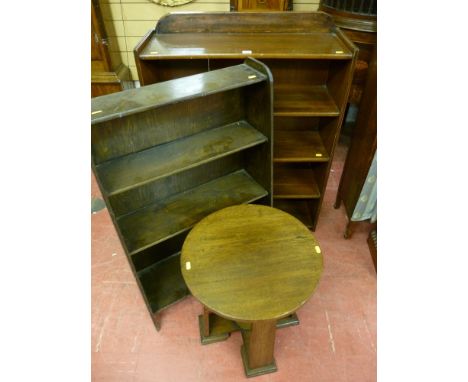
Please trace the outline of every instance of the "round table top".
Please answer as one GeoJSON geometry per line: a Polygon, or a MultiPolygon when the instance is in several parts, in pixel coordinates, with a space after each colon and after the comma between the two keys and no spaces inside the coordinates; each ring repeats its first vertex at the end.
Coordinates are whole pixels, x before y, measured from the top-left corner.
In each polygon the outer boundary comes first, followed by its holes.
{"type": "Polygon", "coordinates": [[[193,296],[209,309],[225,318],[238,321],[249,321],[279,319],[294,312],[307,301],[312,294],[319,280],[323,267],[323,262],[320,247],[309,229],[294,217],[280,210],[270,207],[258,205],[240,205],[222,209],[204,218],[191,230],[184,243],[181,254],[182,275],[193,296]]]}

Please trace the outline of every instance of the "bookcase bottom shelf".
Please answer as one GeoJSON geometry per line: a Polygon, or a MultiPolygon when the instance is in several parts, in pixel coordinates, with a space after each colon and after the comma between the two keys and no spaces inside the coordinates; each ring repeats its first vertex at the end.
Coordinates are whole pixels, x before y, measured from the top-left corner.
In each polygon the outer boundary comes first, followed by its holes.
{"type": "Polygon", "coordinates": [[[282,210],[294,216],[310,229],[314,229],[314,217],[312,208],[310,200],[292,199],[274,199],[273,204],[274,207],[282,210]]]}
{"type": "Polygon", "coordinates": [[[152,312],[155,313],[167,307],[180,300],[190,294],[182,276],[180,266],[180,251],[165,259],[139,271],[137,274],[152,312]]]}

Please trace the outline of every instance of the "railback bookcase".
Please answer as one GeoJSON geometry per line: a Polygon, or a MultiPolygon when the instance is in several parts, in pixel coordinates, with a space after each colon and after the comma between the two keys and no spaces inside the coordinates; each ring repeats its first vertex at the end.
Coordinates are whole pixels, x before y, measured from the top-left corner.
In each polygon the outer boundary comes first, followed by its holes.
{"type": "Polygon", "coordinates": [[[274,77],[274,147],[273,190],[274,206],[289,212],[297,217],[309,227],[315,230],[335,148],[339,135],[354,70],[357,49],[352,43],[333,23],[331,17],[322,12],[288,12],[236,13],[211,12],[207,13],[171,13],[160,19],[153,30],[149,31],[135,47],[134,54],[140,82],[145,85],[183,76],[217,69],[240,62],[246,57],[258,58],[269,67],[274,77]]]}
{"type": "Polygon", "coordinates": [[[272,76],[265,64],[248,58],[244,63],[218,70],[177,79],[92,99],[91,126],[92,148],[92,165],[96,178],[128,259],[157,329],[160,328],[160,311],[189,294],[180,272],[180,252],[183,242],[191,227],[208,214],[228,206],[245,203],[272,205],[272,76]]]}

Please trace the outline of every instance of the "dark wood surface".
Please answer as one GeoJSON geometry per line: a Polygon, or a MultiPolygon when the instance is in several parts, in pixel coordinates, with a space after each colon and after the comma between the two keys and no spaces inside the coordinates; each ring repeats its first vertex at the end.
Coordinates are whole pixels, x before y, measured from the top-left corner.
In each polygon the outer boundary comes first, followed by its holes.
{"type": "Polygon", "coordinates": [[[256,183],[243,169],[233,173],[167,198],[162,201],[158,200],[153,204],[129,214],[122,216],[117,222],[123,235],[126,239],[125,243],[131,255],[156,244],[163,240],[189,229],[202,218],[215,211],[230,205],[252,202],[267,196],[269,192],[256,183]]]}
{"type": "Polygon", "coordinates": [[[235,34],[215,33],[206,34],[200,33],[169,33],[160,35],[157,39],[150,40],[140,53],[140,58],[147,60],[156,59],[166,59],[178,57],[185,58],[191,57],[202,58],[243,58],[253,54],[257,58],[310,58],[347,59],[351,58],[353,53],[348,49],[336,35],[320,33],[292,34],[270,32],[272,33],[239,33],[235,34]],[[315,41],[312,45],[310,40],[315,41]]]}
{"type": "Polygon", "coordinates": [[[299,220],[284,212],[271,207],[256,205],[242,205],[229,207],[216,212],[201,220],[188,235],[182,248],[181,261],[182,275],[190,291],[204,306],[204,314],[200,319],[201,339],[217,341],[226,339],[226,333],[237,330],[236,326],[240,327],[244,343],[241,349],[245,372],[248,377],[277,371],[274,355],[275,334],[279,319],[289,316],[309,299],[318,283],[323,267],[323,261],[320,247],[312,234],[299,220]],[[216,315],[236,322],[229,327],[225,320],[215,319],[216,315]],[[216,314],[210,320],[211,313],[216,314]],[[216,329],[218,333],[209,329],[216,329]]]}
{"type": "Polygon", "coordinates": [[[286,33],[310,33],[311,31],[328,33],[333,26],[332,18],[322,12],[296,12],[292,13],[286,12],[250,12],[246,13],[234,12],[208,12],[196,13],[178,12],[177,15],[173,14],[169,14],[161,18],[156,25],[156,30],[157,34],[176,33],[263,33],[269,32],[286,33]]]}
{"type": "Polygon", "coordinates": [[[295,84],[280,84],[275,87],[274,116],[278,116],[333,116],[340,116],[340,111],[330,94],[326,85],[321,85],[315,86],[295,84]]]}
{"type": "Polygon", "coordinates": [[[376,51],[374,51],[373,58],[370,63],[363,99],[362,99],[358,116],[353,132],[350,145],[346,159],[337,193],[335,205],[336,209],[343,202],[349,221],[348,226],[345,230],[345,237],[350,237],[352,233],[352,224],[351,219],[374,157],[377,147],[377,60],[376,51]]]}
{"type": "Polygon", "coordinates": [[[160,311],[178,301],[189,293],[177,266],[183,241],[191,227],[205,216],[227,206],[253,202],[272,205],[272,124],[273,120],[272,77],[267,67],[256,60],[249,59],[239,65],[172,81],[92,99],[92,165],[98,183],[148,308],[158,330],[161,322],[160,311]]]}
{"type": "Polygon", "coordinates": [[[248,56],[260,59],[268,66],[274,77],[274,105],[275,143],[273,176],[276,190],[281,190],[274,198],[275,205],[292,212],[312,229],[316,226],[335,148],[346,108],[357,51],[356,47],[332,22],[331,17],[321,12],[251,12],[213,13],[207,12],[200,14],[173,14],[161,18],[153,31],[148,32],[135,49],[135,59],[141,84],[150,84],[231,65],[248,56]],[[305,173],[312,175],[302,183],[308,189],[288,187],[284,193],[283,177],[275,177],[280,162],[305,163],[318,167],[305,173]],[[296,203],[298,198],[303,199],[301,203],[296,203]]]}
{"type": "Polygon", "coordinates": [[[253,146],[266,142],[267,138],[245,121],[239,121],[225,126],[204,131],[198,134],[185,137],[168,143],[164,145],[158,145],[148,149],[121,157],[109,162],[105,162],[97,166],[97,170],[101,177],[102,185],[110,195],[124,191],[134,187],[139,186],[158,179],[172,175],[253,146]]]}
{"type": "Polygon", "coordinates": [[[202,304],[223,317],[242,322],[278,319],[293,313],[308,300],[318,283],[322,270],[322,256],[317,241],[307,228],[293,216],[274,208],[257,205],[243,205],[229,207],[214,213],[200,221],[191,231],[187,237],[182,248],[181,260],[182,274],[191,292],[202,304]]]}
{"type": "Polygon", "coordinates": [[[365,85],[369,65],[374,48],[377,44],[377,0],[371,2],[364,0],[347,0],[338,2],[333,0],[322,0],[319,6],[319,9],[331,15],[335,23],[359,49],[355,72],[354,71],[352,86],[349,98],[349,102],[355,104],[360,104],[365,85]]]}
{"type": "Polygon", "coordinates": [[[230,10],[233,11],[243,12],[248,11],[283,11],[292,10],[292,0],[230,0],[230,10]]]}
{"type": "Polygon", "coordinates": [[[158,107],[171,103],[179,102],[187,99],[210,95],[211,94],[238,88],[264,81],[268,77],[249,66],[244,64],[235,66],[229,71],[203,73],[186,78],[174,80],[170,82],[162,83],[155,86],[147,86],[136,89],[131,89],[121,94],[115,94],[104,97],[99,97],[94,100],[91,113],[92,123],[102,122],[116,118],[143,112],[151,109],[158,105],[158,107]]]}
{"type": "Polygon", "coordinates": [[[296,163],[301,162],[326,162],[330,159],[324,146],[319,132],[311,130],[302,131],[288,130],[277,130],[275,134],[274,145],[274,150],[275,154],[274,161],[279,163],[290,162],[296,163]]]}
{"type": "Polygon", "coordinates": [[[276,199],[311,199],[320,198],[320,191],[316,183],[313,169],[304,166],[288,165],[277,166],[276,171],[276,176],[274,186],[274,195],[276,199]]]}

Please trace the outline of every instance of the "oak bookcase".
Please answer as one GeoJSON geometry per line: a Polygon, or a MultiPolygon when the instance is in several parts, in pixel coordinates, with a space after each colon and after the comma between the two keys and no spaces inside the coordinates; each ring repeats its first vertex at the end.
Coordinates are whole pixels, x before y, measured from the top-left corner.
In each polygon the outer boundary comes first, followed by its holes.
{"type": "Polygon", "coordinates": [[[272,204],[272,75],[265,65],[253,59],[248,59],[239,65],[129,90],[92,99],[92,166],[101,191],[131,266],[157,329],[160,329],[160,311],[189,294],[181,275],[179,260],[182,244],[191,227],[207,215],[224,207],[246,203],[272,204]]]}
{"type": "MultiPolygon", "coordinates": [[[[153,30],[149,31],[136,46],[134,52],[140,83],[145,85],[221,68],[241,62],[246,57],[256,57],[269,67],[274,77],[274,149],[273,190],[274,206],[293,214],[309,227],[315,230],[329,173],[330,167],[345,111],[358,49],[353,44],[333,23],[330,16],[322,12],[288,12],[234,13],[171,13],[160,19],[153,30]]],[[[250,97],[245,102],[252,102],[250,97]]]]}

